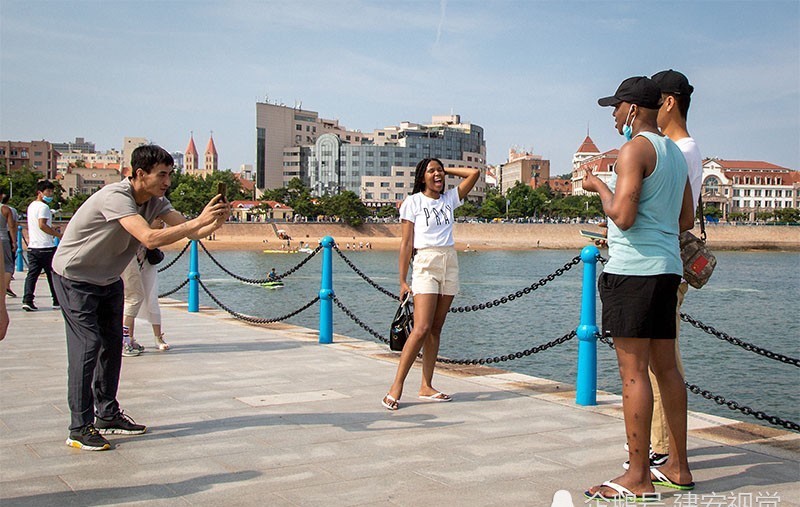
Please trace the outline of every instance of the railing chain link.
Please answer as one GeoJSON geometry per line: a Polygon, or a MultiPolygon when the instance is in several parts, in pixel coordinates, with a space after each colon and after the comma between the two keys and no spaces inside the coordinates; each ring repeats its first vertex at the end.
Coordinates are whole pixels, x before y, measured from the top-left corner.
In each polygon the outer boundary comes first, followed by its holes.
{"type": "MultiPolygon", "coordinates": [[[[532,355],[568,341],[578,335],[573,329],[571,332],[550,342],[521,351],[500,356],[476,359],[449,359],[437,357],[437,362],[445,364],[478,365],[497,363],[516,359],[532,355]]],[[[338,299],[335,295],[332,299],[340,309],[357,324],[373,336],[382,342],[388,344],[389,340],[381,335],[361,320],[338,299]]]]}
{"type": "Polygon", "coordinates": [[[180,259],[190,246],[191,242],[190,240],[180,252],[176,257],[167,264],[156,271],[159,273],[163,272],[171,267],[180,259]]]}
{"type": "Polygon", "coordinates": [[[198,241],[198,242],[210,259],[223,271],[227,274],[236,279],[243,282],[260,285],[266,283],[276,281],[286,277],[298,270],[316,255],[323,247],[319,244],[317,248],[298,264],[284,273],[271,278],[259,279],[252,279],[240,276],[230,271],[221,264],[208,250],[202,242],[198,241]]]}
{"type": "Polygon", "coordinates": [[[320,297],[317,296],[300,308],[284,316],[272,319],[264,319],[241,314],[229,308],[213,295],[208,288],[204,285],[202,281],[198,279],[199,284],[205,292],[220,308],[228,313],[235,318],[252,324],[265,324],[279,322],[292,317],[302,312],[312,306],[319,301],[320,297]]]}
{"type": "MultiPolygon", "coordinates": [[[[771,424],[777,426],[781,426],[787,429],[800,432],[800,427],[797,423],[774,416],[770,416],[762,411],[758,411],[732,400],[728,401],[724,397],[702,389],[696,385],[685,382],[686,389],[695,394],[699,394],[706,399],[712,400],[718,404],[727,406],[731,410],[737,410],[746,415],[752,416],[759,420],[766,421],[771,424]]],[[[598,334],[599,340],[613,349],[615,348],[612,340],[607,337],[598,334]]]]}
{"type": "Polygon", "coordinates": [[[189,283],[189,278],[186,278],[180,285],[173,289],[164,293],[158,295],[158,299],[159,298],[167,297],[175,293],[181,289],[186,285],[189,283]]]}
{"type": "Polygon", "coordinates": [[[717,330],[711,326],[704,324],[698,320],[682,312],[680,316],[682,320],[703,331],[714,336],[719,339],[741,347],[746,350],[766,357],[770,359],[777,360],[800,368],[800,359],[773,352],[729,335],[723,332],[717,330]]]}
{"type": "Polygon", "coordinates": [[[451,308],[449,310],[450,313],[459,313],[483,310],[507,303],[532,292],[567,272],[574,266],[581,262],[580,256],[576,256],[570,261],[565,264],[562,268],[558,268],[555,272],[544,277],[530,286],[494,300],[483,303],[451,308]]]}
{"type": "Polygon", "coordinates": [[[338,245],[334,244],[333,248],[346,264],[358,275],[370,285],[379,291],[395,300],[399,301],[400,297],[378,284],[357,268],[355,264],[340,251],[338,245]]]}

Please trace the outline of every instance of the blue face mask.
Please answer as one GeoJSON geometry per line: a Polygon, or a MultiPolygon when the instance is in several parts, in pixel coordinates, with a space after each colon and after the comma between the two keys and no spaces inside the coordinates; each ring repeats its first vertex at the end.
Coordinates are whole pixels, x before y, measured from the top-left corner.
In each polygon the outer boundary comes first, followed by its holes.
{"type": "Polygon", "coordinates": [[[42,198],[44,202],[49,204],[50,203],[53,201],[53,197],[51,196],[43,196],[43,198],[42,198]]]}
{"type": "Polygon", "coordinates": [[[628,118],[629,120],[632,108],[629,108],[629,111],[622,129],[622,133],[627,141],[632,141],[632,124],[635,119],[635,114],[631,120],[631,124],[628,124],[628,118]]]}

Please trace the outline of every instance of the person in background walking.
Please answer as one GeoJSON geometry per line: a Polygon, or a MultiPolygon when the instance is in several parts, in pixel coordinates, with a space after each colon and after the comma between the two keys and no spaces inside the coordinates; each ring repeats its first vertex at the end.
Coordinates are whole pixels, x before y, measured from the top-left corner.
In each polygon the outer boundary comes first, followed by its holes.
{"type": "Polygon", "coordinates": [[[693,227],[692,195],[686,162],[679,148],[658,130],[657,117],[661,102],[660,87],[647,77],[632,77],[622,82],[613,96],[599,99],[599,106],[614,106],[615,129],[628,140],[621,148],[610,184],[606,185],[588,169],[584,176],[583,189],[598,193],[608,220],[609,259],[598,283],[602,306],[602,330],[613,337],[622,383],[623,412],[629,452],[630,467],[623,475],[584,492],[588,498],[615,501],[632,497],[641,501],[654,492],[654,484],[687,490],[694,489],[686,451],[687,425],[687,398],[682,377],[676,365],[674,341],[676,337],[675,320],[676,296],[683,268],[680,256],[678,234],[693,227]],[[653,395],[647,367],[653,368],[661,391],[669,428],[671,460],[677,471],[668,481],[652,480],[649,462],[649,429],[653,408],[653,395]]]}
{"type": "Polygon", "coordinates": [[[60,230],[52,227],[52,213],[49,205],[53,200],[54,184],[46,179],[36,183],[37,198],[28,207],[27,211],[28,233],[28,271],[25,281],[22,308],[28,312],[37,311],[38,307],[34,304],[36,284],[39,276],[43,270],[46,275],[51,294],[53,309],[59,309],[59,302],[53,287],[52,274],[52,262],[56,249],[56,238],[61,238],[60,230]]]}
{"type": "Polygon", "coordinates": [[[395,379],[389,391],[382,400],[382,405],[389,410],[398,410],[404,382],[419,352],[423,349],[422,368],[422,382],[418,395],[420,399],[442,402],[450,401],[452,397],[433,388],[432,381],[442,330],[448,310],[459,287],[458,276],[458,261],[453,238],[454,210],[461,205],[478,180],[480,173],[478,169],[460,168],[445,168],[440,159],[426,158],[417,163],[413,193],[404,200],[400,210],[402,236],[399,257],[400,298],[411,292],[414,298],[414,326],[402,351],[395,379]],[[457,187],[445,191],[446,174],[464,178],[457,187]],[[412,283],[409,288],[407,277],[413,249],[417,250],[413,263],[412,283]]]}
{"type": "Polygon", "coordinates": [[[15,210],[6,204],[9,198],[5,190],[0,190],[0,222],[0,240],[4,261],[3,280],[6,294],[11,297],[18,297],[11,288],[10,284],[13,276],[15,265],[16,233],[17,223],[15,210]]]}

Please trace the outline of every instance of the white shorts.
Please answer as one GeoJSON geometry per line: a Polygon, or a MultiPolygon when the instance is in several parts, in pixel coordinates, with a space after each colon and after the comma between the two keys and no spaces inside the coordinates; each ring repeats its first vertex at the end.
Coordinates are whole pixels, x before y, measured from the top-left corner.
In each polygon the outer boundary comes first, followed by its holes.
{"type": "Polygon", "coordinates": [[[448,247],[434,247],[419,249],[413,259],[413,265],[411,291],[415,294],[431,294],[456,295],[459,289],[459,269],[457,255],[453,246],[448,247]]]}

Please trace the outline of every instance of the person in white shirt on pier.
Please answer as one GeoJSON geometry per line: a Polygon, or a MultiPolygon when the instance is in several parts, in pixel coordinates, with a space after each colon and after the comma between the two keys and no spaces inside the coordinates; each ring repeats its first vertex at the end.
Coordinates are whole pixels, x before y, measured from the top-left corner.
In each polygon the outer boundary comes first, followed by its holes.
{"type": "Polygon", "coordinates": [[[443,402],[450,401],[452,397],[433,388],[432,381],[443,326],[452,301],[459,288],[457,255],[455,251],[453,233],[454,211],[473,188],[480,175],[480,170],[468,168],[445,168],[442,162],[435,158],[425,158],[417,164],[413,192],[404,201],[400,210],[402,236],[399,257],[400,299],[410,292],[414,298],[414,326],[402,351],[395,379],[389,391],[382,400],[382,405],[389,410],[397,410],[403,390],[403,384],[419,352],[423,350],[422,367],[422,382],[418,395],[420,399],[443,402]],[[463,179],[457,187],[445,191],[447,173],[463,179]],[[407,277],[414,249],[412,284],[408,286],[407,277]]]}

